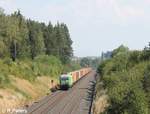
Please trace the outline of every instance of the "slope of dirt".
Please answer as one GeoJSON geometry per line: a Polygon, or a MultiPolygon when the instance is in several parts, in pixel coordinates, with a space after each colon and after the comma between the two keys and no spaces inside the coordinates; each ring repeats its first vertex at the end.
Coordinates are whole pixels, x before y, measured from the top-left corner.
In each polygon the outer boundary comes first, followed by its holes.
{"type": "Polygon", "coordinates": [[[108,96],[106,95],[101,95],[100,97],[96,98],[95,102],[94,100],[93,109],[93,114],[99,114],[103,113],[108,106],[109,106],[108,101],[108,96]]]}
{"type": "Polygon", "coordinates": [[[92,109],[92,114],[103,114],[101,113],[105,112],[106,109],[109,105],[109,98],[107,94],[107,92],[104,88],[103,86],[103,82],[97,77],[97,81],[98,79],[96,86],[96,94],[93,102],[92,109]]]}
{"type": "MultiPolygon", "coordinates": [[[[45,76],[39,77],[37,78],[35,82],[30,82],[26,80],[18,78],[12,76],[11,83],[11,87],[2,89],[0,89],[0,114],[3,114],[7,110],[12,109],[16,109],[16,108],[24,106],[28,104],[28,105],[32,104],[35,100],[39,99],[41,96],[45,96],[45,95],[50,93],[51,83],[51,78],[45,76]]],[[[54,78],[53,80],[55,80],[54,78]]]]}

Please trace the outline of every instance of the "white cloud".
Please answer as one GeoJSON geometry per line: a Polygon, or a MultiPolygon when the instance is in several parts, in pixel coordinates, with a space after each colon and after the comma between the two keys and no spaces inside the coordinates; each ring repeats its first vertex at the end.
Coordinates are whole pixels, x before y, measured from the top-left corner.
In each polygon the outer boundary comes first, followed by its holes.
{"type": "MultiPolygon", "coordinates": [[[[37,14],[39,13],[40,16],[43,16],[41,18],[46,15],[53,18],[53,19],[58,20],[60,17],[62,20],[67,17],[65,16],[73,17],[73,20],[77,20],[80,18],[84,19],[84,21],[90,21],[95,19],[95,21],[109,17],[111,17],[113,21],[127,22],[137,17],[144,17],[145,14],[144,9],[133,6],[135,5],[130,5],[130,3],[126,5],[124,5],[120,4],[119,0],[72,0],[61,4],[57,4],[57,2],[50,2],[44,6],[38,8],[38,11],[34,13],[37,14]]],[[[0,6],[2,6],[6,11],[7,12],[11,12],[17,9],[16,2],[16,0],[0,0],[0,6]]],[[[146,0],[144,1],[150,2],[150,0],[146,0]]],[[[31,1],[26,1],[29,2],[31,1]]]]}
{"type": "MultiPolygon", "coordinates": [[[[90,50],[94,50],[96,45],[100,50],[111,48],[112,50],[112,45],[119,45],[121,41],[121,43],[128,42],[133,43],[129,41],[132,39],[137,40],[139,38],[144,36],[149,38],[149,29],[144,29],[144,27],[149,25],[146,23],[150,23],[150,19],[148,19],[150,10],[149,6],[150,0],[122,0],[61,0],[61,4],[59,0],[47,0],[43,1],[37,0],[27,0],[21,3],[20,0],[0,0],[0,4],[6,11],[10,13],[16,9],[21,8],[21,12],[27,17],[40,21],[48,22],[49,20],[55,23],[58,21],[66,23],[69,27],[72,38],[74,42],[73,46],[77,55],[87,55],[90,53],[88,47],[91,45],[90,50]],[[92,41],[94,46],[91,46],[92,41]],[[125,27],[121,25],[128,25],[125,27]],[[87,42],[85,44],[85,38],[87,42]],[[135,39],[133,37],[138,38],[135,39]],[[42,1],[42,6],[41,4],[42,1]]],[[[142,45],[141,42],[143,39],[134,45],[142,45]]],[[[93,53],[99,53],[98,51],[93,51],[93,53]]]]}
{"type": "Polygon", "coordinates": [[[143,0],[147,3],[150,3],[150,0],[143,0]]]}
{"type": "MultiPolygon", "coordinates": [[[[106,5],[109,7],[105,10],[110,10],[108,11],[112,13],[112,17],[114,21],[120,21],[121,23],[124,22],[122,23],[127,23],[137,18],[142,18],[146,15],[145,14],[144,8],[138,7],[134,5],[129,3],[125,5],[120,3],[120,1],[118,0],[107,0],[107,5],[105,2],[105,6],[106,5]]],[[[102,0],[98,0],[100,1],[102,0]]]]}
{"type": "Polygon", "coordinates": [[[16,10],[15,4],[16,0],[0,0],[0,7],[4,8],[7,13],[11,13],[15,10],[16,10]]]}
{"type": "Polygon", "coordinates": [[[122,13],[124,17],[143,17],[145,14],[143,9],[135,8],[134,8],[130,6],[126,6],[128,7],[124,7],[122,10],[122,13]]]}
{"type": "Polygon", "coordinates": [[[125,5],[120,3],[120,0],[81,0],[72,0],[69,5],[65,7],[72,8],[73,12],[74,13],[79,17],[84,19],[85,17],[85,21],[90,19],[93,20],[97,21],[101,19],[111,18],[109,19],[117,22],[120,21],[122,23],[127,23],[136,19],[137,18],[144,18],[145,14],[144,7],[137,7],[136,5],[132,4],[131,5],[129,1],[129,3],[125,5]]]}

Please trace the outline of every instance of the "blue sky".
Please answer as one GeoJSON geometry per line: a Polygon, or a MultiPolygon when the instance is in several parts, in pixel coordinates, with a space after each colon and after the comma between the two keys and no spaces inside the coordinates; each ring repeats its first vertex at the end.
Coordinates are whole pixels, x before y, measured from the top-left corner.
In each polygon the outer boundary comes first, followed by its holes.
{"type": "Polygon", "coordinates": [[[30,18],[36,20],[48,23],[50,21],[55,24],[58,21],[66,23],[68,25],[73,43],[74,54],[77,56],[99,56],[102,51],[112,50],[122,44],[126,45],[131,49],[143,49],[145,45],[147,45],[150,40],[150,0],[42,0],[0,0],[0,6],[5,9],[6,13],[10,13],[18,9],[20,9],[22,13],[26,18],[30,18]]]}

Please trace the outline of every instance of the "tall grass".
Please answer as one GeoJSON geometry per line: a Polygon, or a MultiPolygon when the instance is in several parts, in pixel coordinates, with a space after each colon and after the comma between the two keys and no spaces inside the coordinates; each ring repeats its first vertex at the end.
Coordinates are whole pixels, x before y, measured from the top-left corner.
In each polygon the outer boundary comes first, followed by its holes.
{"type": "Polygon", "coordinates": [[[33,81],[39,76],[48,76],[56,78],[61,74],[63,66],[62,65],[60,61],[60,60],[53,56],[42,55],[44,56],[39,56],[34,59],[36,60],[18,60],[15,62],[14,63],[11,59],[5,58],[7,59],[0,60],[0,87],[5,87],[10,84],[10,76],[12,76],[28,80],[32,82],[33,81]]]}

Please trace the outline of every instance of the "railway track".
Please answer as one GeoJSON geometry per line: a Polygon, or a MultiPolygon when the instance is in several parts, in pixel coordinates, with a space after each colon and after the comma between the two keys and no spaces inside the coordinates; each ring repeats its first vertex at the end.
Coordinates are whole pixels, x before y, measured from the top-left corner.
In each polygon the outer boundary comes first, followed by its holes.
{"type": "Polygon", "coordinates": [[[74,86],[67,91],[58,91],[52,94],[47,96],[41,100],[27,108],[28,114],[89,114],[90,106],[91,102],[89,99],[89,101],[87,100],[89,95],[89,91],[93,91],[91,89],[91,82],[95,82],[95,73],[93,70],[91,73],[87,74],[88,75],[78,81],[74,86]]]}
{"type": "MultiPolygon", "coordinates": [[[[53,99],[54,97],[57,101],[57,97],[62,95],[63,93],[64,95],[63,91],[62,93],[59,91],[56,93],[51,95],[51,97],[48,96],[41,100],[35,103],[31,106],[28,108],[28,113],[31,114],[35,113],[40,109],[46,105],[48,103],[53,101],[53,99]]],[[[54,100],[54,102],[55,102],[55,101],[54,100]]]]}

